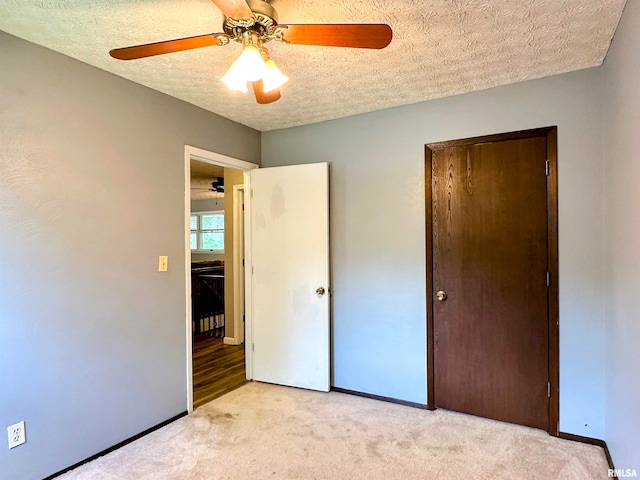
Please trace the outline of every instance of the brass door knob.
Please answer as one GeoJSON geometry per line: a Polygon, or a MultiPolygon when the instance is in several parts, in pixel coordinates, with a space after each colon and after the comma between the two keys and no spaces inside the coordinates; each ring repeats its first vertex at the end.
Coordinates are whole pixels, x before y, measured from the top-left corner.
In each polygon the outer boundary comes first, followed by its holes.
{"type": "Polygon", "coordinates": [[[320,287],[316,289],[316,293],[320,296],[321,296],[325,294],[325,289],[322,287],[320,287]]]}
{"type": "Polygon", "coordinates": [[[436,294],[437,299],[440,301],[445,301],[447,298],[447,294],[443,291],[438,291],[436,294]]]}

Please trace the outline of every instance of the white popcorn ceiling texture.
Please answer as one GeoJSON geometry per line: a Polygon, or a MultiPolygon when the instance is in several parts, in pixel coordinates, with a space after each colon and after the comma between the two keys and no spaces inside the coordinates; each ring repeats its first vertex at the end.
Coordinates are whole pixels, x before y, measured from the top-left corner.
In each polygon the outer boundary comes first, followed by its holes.
{"type": "Polygon", "coordinates": [[[234,42],[225,47],[211,47],[125,62],[112,59],[108,54],[109,49],[222,31],[222,14],[210,0],[0,0],[0,29],[201,107],[230,119],[262,131],[291,127],[473,91],[600,65],[604,59],[627,0],[274,0],[270,2],[278,11],[280,23],[388,23],[395,33],[391,45],[383,50],[369,50],[289,45],[270,42],[266,45],[273,58],[290,80],[282,89],[282,99],[271,105],[258,105],[252,96],[231,91],[219,80],[242,48],[234,42]]]}

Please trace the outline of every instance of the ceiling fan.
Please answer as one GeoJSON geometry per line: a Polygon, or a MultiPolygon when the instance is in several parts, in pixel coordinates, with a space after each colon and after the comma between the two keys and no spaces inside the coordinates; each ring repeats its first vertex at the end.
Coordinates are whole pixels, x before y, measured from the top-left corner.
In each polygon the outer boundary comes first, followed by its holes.
{"type": "Polygon", "coordinates": [[[223,33],[215,33],[110,50],[110,55],[114,58],[122,60],[130,60],[209,46],[224,46],[233,41],[243,44],[242,54],[232,64],[221,80],[232,89],[246,93],[250,84],[258,104],[268,104],[277,101],[281,96],[279,88],[288,80],[271,59],[264,45],[270,41],[278,41],[284,44],[379,49],[385,48],[392,41],[392,29],[385,24],[279,24],[276,10],[266,0],[213,0],[214,4],[221,10],[224,16],[223,33]]]}
{"type": "Polygon", "coordinates": [[[224,185],[224,178],[220,177],[218,177],[211,183],[211,187],[213,187],[208,190],[218,193],[222,193],[223,195],[225,190],[224,185]]]}

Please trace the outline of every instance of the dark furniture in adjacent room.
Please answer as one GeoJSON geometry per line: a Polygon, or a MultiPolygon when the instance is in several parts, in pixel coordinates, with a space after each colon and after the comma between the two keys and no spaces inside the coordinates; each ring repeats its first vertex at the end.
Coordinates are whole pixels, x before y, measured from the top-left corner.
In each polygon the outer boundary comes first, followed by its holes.
{"type": "Polygon", "coordinates": [[[224,315],[224,261],[193,262],[191,266],[192,292],[192,308],[193,334],[203,334],[220,338],[224,337],[225,320],[224,315]]]}

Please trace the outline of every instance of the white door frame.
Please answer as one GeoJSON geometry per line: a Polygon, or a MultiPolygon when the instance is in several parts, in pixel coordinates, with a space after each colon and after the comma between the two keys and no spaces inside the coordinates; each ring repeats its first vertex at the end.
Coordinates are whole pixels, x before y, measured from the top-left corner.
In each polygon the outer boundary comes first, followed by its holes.
{"type": "MultiPolygon", "coordinates": [[[[185,162],[184,166],[185,178],[185,192],[184,197],[185,219],[184,226],[185,250],[184,265],[185,269],[186,331],[186,357],[187,410],[190,414],[193,410],[193,371],[192,348],[192,319],[191,284],[190,216],[191,212],[190,195],[191,184],[190,177],[191,170],[190,165],[191,159],[223,167],[238,169],[244,171],[244,181],[245,191],[250,191],[250,177],[247,172],[259,167],[259,165],[232,157],[191,146],[185,144],[185,162]]],[[[247,345],[251,345],[251,284],[249,275],[245,275],[245,353],[246,375],[248,380],[252,380],[252,371],[251,356],[247,345]]],[[[244,221],[245,251],[245,265],[251,265],[251,232],[250,225],[246,220],[250,215],[251,208],[250,201],[250,194],[245,199],[244,221]]]]}
{"type": "Polygon", "coordinates": [[[244,219],[244,209],[245,185],[233,185],[233,246],[234,266],[233,270],[234,314],[234,332],[233,345],[239,345],[245,342],[243,317],[245,308],[244,281],[245,277],[244,264],[244,234],[245,230],[244,219]]]}

